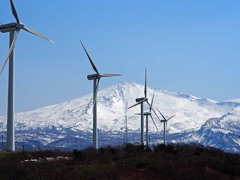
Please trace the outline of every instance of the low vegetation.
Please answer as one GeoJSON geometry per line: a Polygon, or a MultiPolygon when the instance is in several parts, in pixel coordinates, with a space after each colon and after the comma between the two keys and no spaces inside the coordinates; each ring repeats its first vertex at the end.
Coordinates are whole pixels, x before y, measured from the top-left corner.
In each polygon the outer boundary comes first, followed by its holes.
{"type": "Polygon", "coordinates": [[[123,146],[113,147],[110,146],[98,149],[89,148],[84,150],[75,150],[72,152],[50,151],[21,152],[15,153],[0,153],[0,179],[15,179],[19,180],[24,179],[97,179],[240,179],[240,155],[226,153],[216,149],[210,148],[205,148],[201,146],[187,145],[157,145],[151,148],[139,145],[127,144],[123,146]]]}

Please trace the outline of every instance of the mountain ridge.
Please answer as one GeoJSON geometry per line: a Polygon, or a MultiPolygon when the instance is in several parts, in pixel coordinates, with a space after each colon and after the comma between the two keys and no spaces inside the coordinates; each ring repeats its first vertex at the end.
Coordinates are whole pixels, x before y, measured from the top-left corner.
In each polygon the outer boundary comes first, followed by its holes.
{"type": "MultiPolygon", "coordinates": [[[[53,144],[59,148],[65,147],[72,141],[72,145],[68,145],[70,147],[79,147],[78,142],[85,142],[85,145],[81,143],[81,147],[91,146],[92,128],[92,93],[82,97],[69,101],[53,105],[47,106],[31,111],[16,114],[16,137],[17,141],[29,141],[36,140],[42,146],[46,147],[53,144]],[[68,140],[69,142],[64,142],[68,140]]],[[[155,96],[153,108],[159,108],[165,116],[177,115],[168,122],[168,141],[180,143],[185,142],[189,143],[194,142],[203,144],[216,146],[216,143],[206,143],[206,141],[199,140],[201,128],[206,127],[205,123],[212,118],[220,118],[237,108],[239,106],[238,102],[228,101],[220,102],[205,98],[200,98],[179,92],[172,92],[167,90],[153,89],[148,86],[148,97],[150,101],[154,93],[155,96]]],[[[144,86],[133,82],[117,83],[98,92],[98,118],[99,140],[104,145],[114,142],[114,144],[120,144],[124,142],[125,126],[125,115],[127,115],[128,123],[129,141],[139,141],[140,135],[140,117],[134,114],[140,112],[140,107],[135,107],[130,109],[126,109],[135,103],[135,98],[144,97],[144,86]]],[[[152,138],[151,143],[162,143],[163,126],[153,113],[154,119],[160,131],[157,131],[152,122],[149,122],[149,131],[152,138]]],[[[0,129],[6,129],[6,117],[0,117],[0,129]]],[[[149,108],[145,103],[144,110],[148,112],[149,108]]],[[[36,143],[30,145],[36,147],[36,143]]],[[[205,136],[205,140],[210,139],[205,136]]],[[[5,135],[6,130],[2,131],[5,135]]]]}

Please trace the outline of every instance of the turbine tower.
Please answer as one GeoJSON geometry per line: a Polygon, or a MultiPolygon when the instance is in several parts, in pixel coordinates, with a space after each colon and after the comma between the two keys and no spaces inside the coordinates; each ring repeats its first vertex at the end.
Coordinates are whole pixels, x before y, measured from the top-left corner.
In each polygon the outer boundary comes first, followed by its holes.
{"type": "Polygon", "coordinates": [[[128,119],[126,114],[125,117],[125,142],[123,142],[127,144],[128,142],[128,121],[127,123],[128,119]]]}
{"type": "Polygon", "coordinates": [[[160,113],[163,118],[164,119],[160,121],[164,123],[164,145],[166,145],[166,132],[167,126],[167,122],[175,116],[175,115],[170,116],[172,117],[167,118],[157,109],[159,113],[160,113]]]}
{"type": "Polygon", "coordinates": [[[108,77],[121,76],[121,74],[100,74],[92,60],[86,49],[81,41],[80,42],[86,54],[93,69],[96,73],[97,74],[92,74],[87,76],[88,80],[93,80],[93,147],[97,149],[98,149],[98,141],[97,124],[97,96],[99,84],[101,78],[104,77],[108,77]]]}
{"type": "Polygon", "coordinates": [[[14,120],[14,113],[15,109],[14,94],[14,54],[15,43],[20,30],[22,29],[37,36],[46,40],[50,42],[52,42],[51,40],[37,32],[27,27],[23,24],[20,21],[13,0],[10,0],[10,2],[12,13],[15,18],[16,22],[0,25],[0,32],[4,33],[8,32],[10,33],[9,44],[9,50],[7,56],[5,60],[2,68],[0,72],[0,77],[2,73],[8,61],[9,61],[9,67],[8,88],[8,101],[7,120],[7,150],[10,151],[15,151],[15,141],[14,120]]]}

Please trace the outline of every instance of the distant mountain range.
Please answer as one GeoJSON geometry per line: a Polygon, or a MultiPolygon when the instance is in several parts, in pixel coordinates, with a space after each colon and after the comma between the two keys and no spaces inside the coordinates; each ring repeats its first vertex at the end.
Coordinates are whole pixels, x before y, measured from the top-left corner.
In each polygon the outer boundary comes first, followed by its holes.
{"type": "MultiPolygon", "coordinates": [[[[204,98],[200,98],[182,93],[178,93],[164,90],[148,88],[148,97],[150,101],[154,93],[155,95],[153,108],[157,108],[166,116],[177,115],[168,122],[168,134],[167,139],[168,143],[197,143],[222,149],[226,151],[240,153],[240,99],[235,100],[220,102],[204,98]]],[[[25,112],[16,114],[16,148],[21,149],[24,142],[24,147],[30,149],[43,148],[56,148],[68,150],[85,148],[91,146],[92,142],[92,108],[93,104],[92,97],[92,93],[80,98],[70,101],[37,109],[33,111],[25,112]]],[[[119,83],[98,92],[98,116],[99,146],[122,144],[126,142],[140,142],[140,117],[134,114],[141,112],[139,105],[127,111],[127,108],[135,103],[135,98],[144,97],[144,86],[136,83],[119,83]],[[126,126],[125,115],[127,115],[127,128],[128,132],[126,137],[126,126]]],[[[158,132],[151,121],[149,123],[150,143],[163,143],[163,125],[153,113],[153,117],[158,127],[158,132]]],[[[6,137],[6,117],[0,117],[0,128],[6,137]]],[[[145,103],[144,111],[148,111],[149,107],[145,103]]]]}

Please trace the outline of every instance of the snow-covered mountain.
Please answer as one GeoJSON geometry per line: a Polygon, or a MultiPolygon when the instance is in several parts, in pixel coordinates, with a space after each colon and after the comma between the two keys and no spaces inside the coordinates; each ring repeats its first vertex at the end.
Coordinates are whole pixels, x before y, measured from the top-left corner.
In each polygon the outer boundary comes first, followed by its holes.
{"type": "Polygon", "coordinates": [[[210,146],[225,150],[226,151],[240,153],[240,106],[235,108],[231,111],[224,115],[218,118],[211,118],[205,122],[201,128],[197,131],[194,137],[198,143],[202,144],[206,146],[210,146]]]}
{"type": "MultiPolygon", "coordinates": [[[[150,101],[154,92],[155,95],[153,107],[158,109],[166,116],[177,115],[168,122],[168,141],[175,142],[195,142],[210,146],[219,147],[229,151],[240,152],[239,141],[237,128],[239,124],[238,115],[240,111],[238,107],[240,104],[237,100],[233,101],[218,102],[208,99],[199,98],[189,95],[163,90],[148,88],[148,97],[150,101]],[[225,138],[230,133],[237,137],[230,142],[231,136],[225,138]],[[224,138],[214,138],[219,135],[218,131],[224,134],[224,138]]],[[[58,104],[40,108],[32,111],[16,114],[16,139],[18,142],[25,141],[25,147],[32,148],[40,147],[41,148],[64,148],[69,149],[80,148],[84,148],[92,145],[92,110],[93,102],[91,93],[78,99],[58,104]]],[[[126,110],[129,106],[135,104],[135,98],[143,97],[144,93],[144,86],[136,83],[119,83],[98,92],[98,118],[99,140],[99,145],[114,144],[121,144],[126,142],[125,131],[125,115],[127,115],[128,141],[135,142],[139,142],[140,138],[140,117],[134,114],[140,112],[139,106],[126,110]]],[[[149,122],[150,135],[152,143],[161,143],[163,138],[162,125],[153,113],[154,119],[158,127],[159,131],[157,131],[152,122],[149,122]]],[[[6,134],[6,117],[0,117],[0,127],[6,134]]],[[[148,104],[145,104],[145,111],[149,110],[148,104]]]]}

